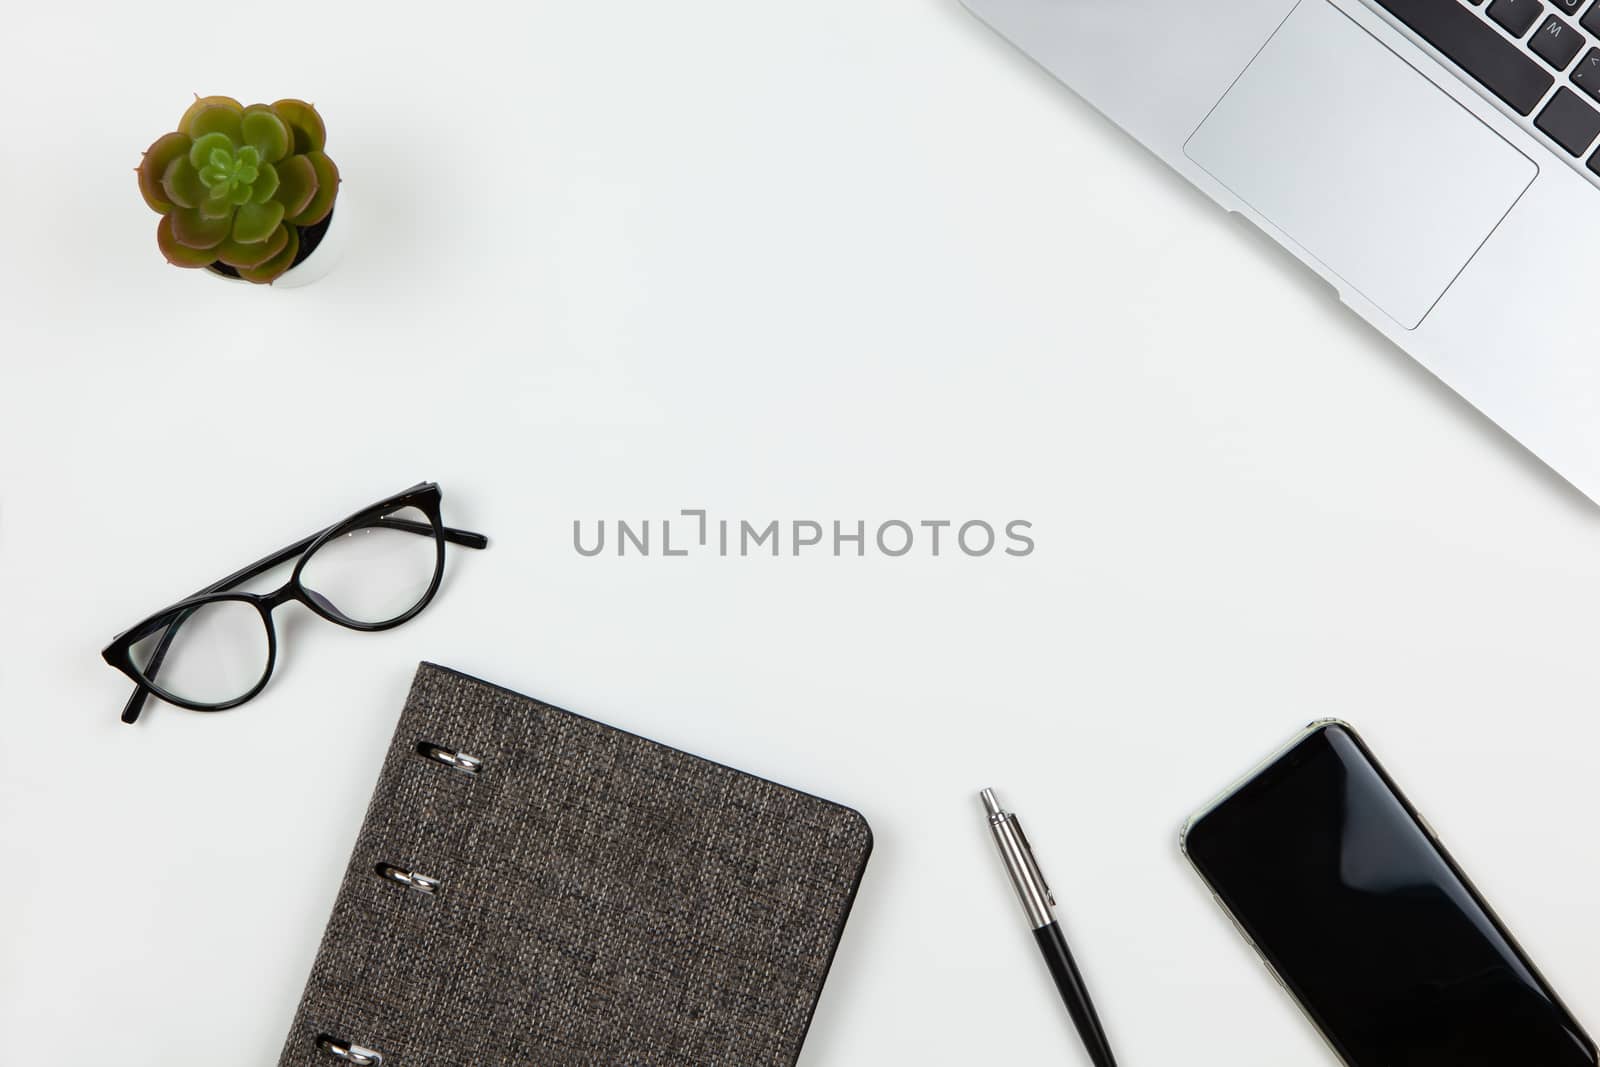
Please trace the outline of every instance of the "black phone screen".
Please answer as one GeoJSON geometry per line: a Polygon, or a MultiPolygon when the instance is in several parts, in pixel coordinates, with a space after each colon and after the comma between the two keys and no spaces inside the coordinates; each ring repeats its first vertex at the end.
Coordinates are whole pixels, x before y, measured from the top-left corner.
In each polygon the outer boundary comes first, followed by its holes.
{"type": "Polygon", "coordinates": [[[1596,1048],[1447,854],[1434,842],[1416,813],[1352,730],[1340,724],[1319,728],[1192,826],[1184,839],[1190,859],[1341,1056],[1355,1067],[1596,1067],[1596,1048]]]}

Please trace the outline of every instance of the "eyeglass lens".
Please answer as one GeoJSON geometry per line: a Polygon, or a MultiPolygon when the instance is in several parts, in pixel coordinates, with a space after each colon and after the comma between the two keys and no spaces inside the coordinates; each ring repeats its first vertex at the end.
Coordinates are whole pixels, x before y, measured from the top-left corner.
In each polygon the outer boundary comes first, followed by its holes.
{"type": "Polygon", "coordinates": [[[440,560],[437,533],[428,515],[415,507],[405,507],[368,521],[365,525],[339,534],[315,550],[301,570],[301,584],[320,601],[322,607],[351,621],[366,625],[380,625],[406,615],[421,602],[432,585],[440,560]],[[416,524],[412,530],[380,524],[386,520],[416,524]]]}
{"type": "Polygon", "coordinates": [[[199,704],[221,704],[240,698],[257,686],[269,667],[269,639],[265,621],[254,605],[239,600],[217,600],[183,611],[132,645],[130,651],[135,669],[175,697],[199,704]],[[158,665],[152,674],[152,664],[165,639],[166,646],[158,665]]]}

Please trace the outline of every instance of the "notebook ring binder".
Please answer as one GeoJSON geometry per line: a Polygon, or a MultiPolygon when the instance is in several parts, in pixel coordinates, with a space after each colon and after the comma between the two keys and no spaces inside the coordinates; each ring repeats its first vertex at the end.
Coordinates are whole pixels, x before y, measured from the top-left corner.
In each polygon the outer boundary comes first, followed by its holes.
{"type": "Polygon", "coordinates": [[[431,895],[437,892],[442,884],[439,880],[413,871],[408,871],[387,863],[381,863],[376,866],[376,871],[380,876],[425,894],[431,895]]]}
{"type": "Polygon", "coordinates": [[[358,1045],[351,1044],[323,1034],[317,1040],[317,1046],[336,1058],[361,1067],[380,1067],[383,1061],[381,1054],[358,1045]]]}
{"type": "Polygon", "coordinates": [[[470,775],[476,775],[482,767],[483,761],[479,758],[458,750],[453,750],[425,741],[417,746],[417,752],[425,757],[470,775]]]}

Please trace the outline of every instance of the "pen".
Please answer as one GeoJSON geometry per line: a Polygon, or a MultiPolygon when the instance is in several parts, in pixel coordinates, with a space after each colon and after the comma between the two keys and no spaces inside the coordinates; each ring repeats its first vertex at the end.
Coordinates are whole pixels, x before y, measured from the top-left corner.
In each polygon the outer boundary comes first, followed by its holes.
{"type": "Polygon", "coordinates": [[[992,789],[984,789],[981,794],[992,833],[1046,963],[1095,1067],[1116,1067],[1109,1043],[1053,911],[1056,902],[1041,872],[1029,843],[1016,816],[1002,809],[992,789]]]}

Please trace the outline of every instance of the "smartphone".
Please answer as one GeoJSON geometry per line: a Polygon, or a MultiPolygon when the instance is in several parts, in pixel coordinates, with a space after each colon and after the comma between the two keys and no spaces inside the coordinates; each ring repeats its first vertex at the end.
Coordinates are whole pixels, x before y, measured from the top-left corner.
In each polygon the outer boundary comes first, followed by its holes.
{"type": "Polygon", "coordinates": [[[1343,722],[1316,723],[1266,764],[1188,822],[1181,841],[1185,854],[1248,940],[1346,1065],[1363,1067],[1597,1067],[1596,1047],[1353,729],[1343,722]]]}

